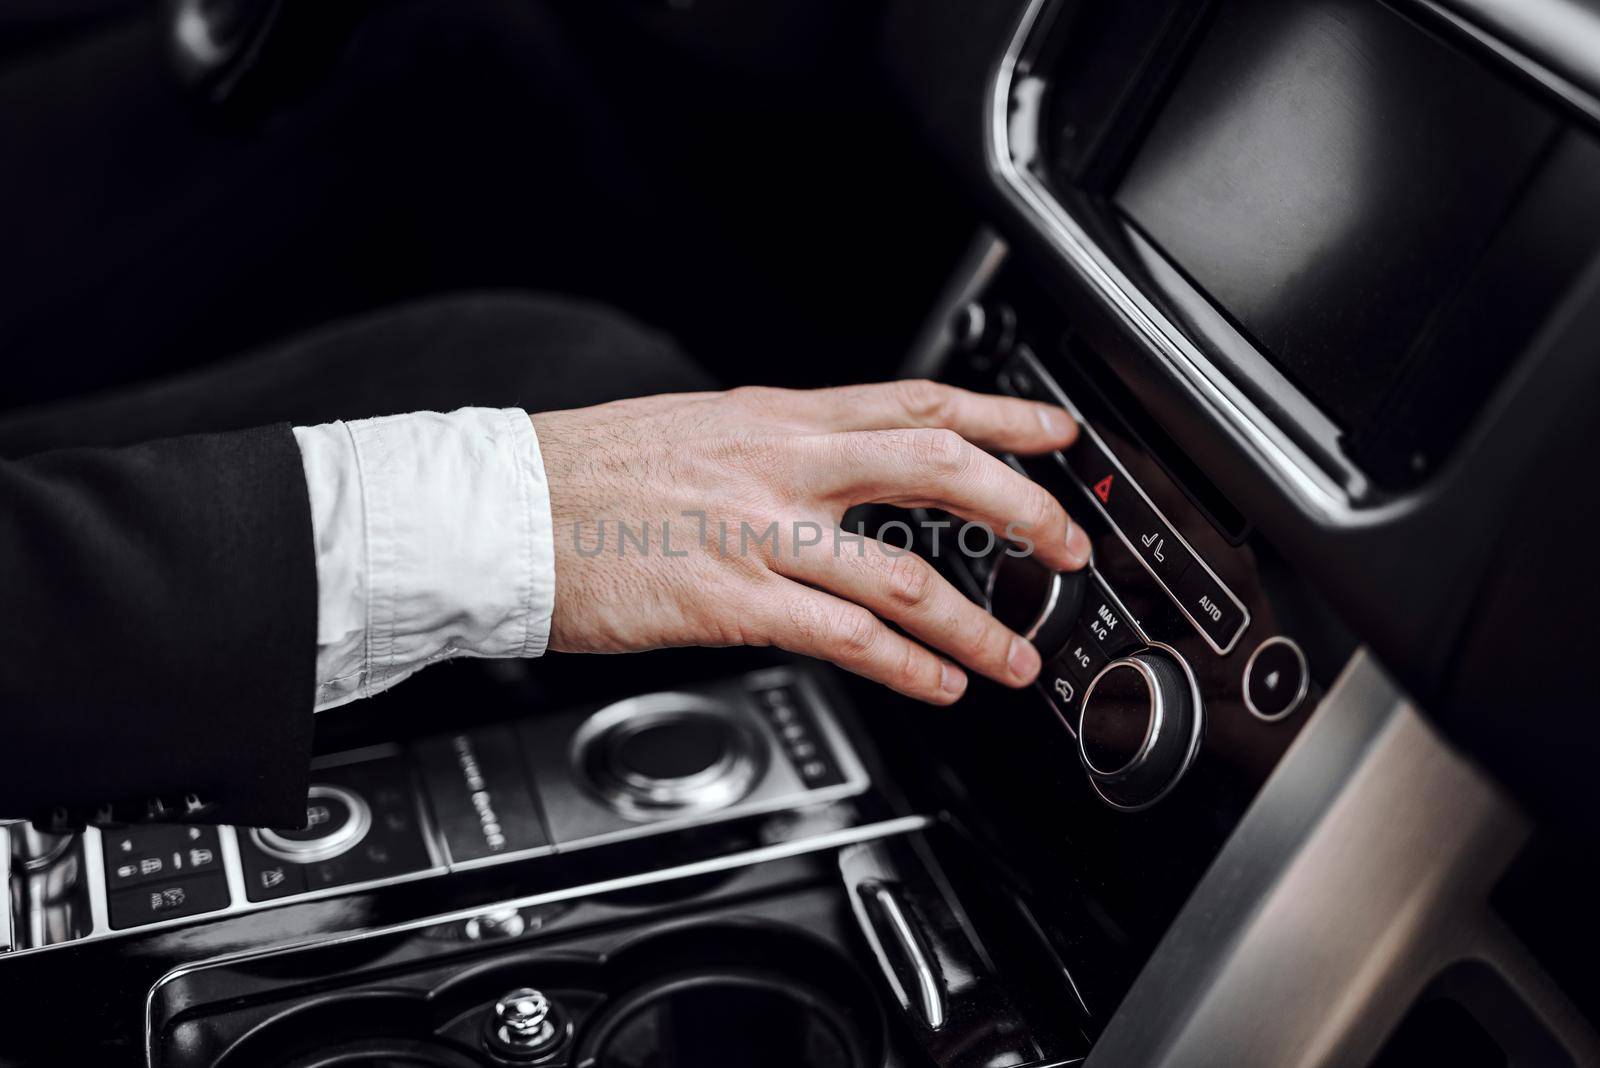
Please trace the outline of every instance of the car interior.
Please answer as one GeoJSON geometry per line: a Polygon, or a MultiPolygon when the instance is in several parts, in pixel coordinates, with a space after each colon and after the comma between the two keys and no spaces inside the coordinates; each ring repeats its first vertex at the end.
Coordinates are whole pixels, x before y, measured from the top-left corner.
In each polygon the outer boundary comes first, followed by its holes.
{"type": "Polygon", "coordinates": [[[1057,496],[1094,543],[1090,567],[1058,574],[930,510],[853,509],[850,528],[913,541],[951,583],[1040,648],[1044,673],[1022,691],[979,681],[951,708],[926,707],[834,667],[764,648],[690,649],[441,664],[379,697],[320,713],[304,829],[155,822],[60,833],[31,822],[0,823],[0,1065],[206,1068],[1002,1068],[1600,1065],[1600,832],[1596,580],[1579,553],[1600,519],[1600,4],[1567,0],[12,0],[0,10],[0,419],[202,370],[354,316],[459,295],[560,293],[670,334],[719,384],[806,387],[921,378],[1061,405],[1082,429],[1065,451],[1006,461],[1057,496]]]}

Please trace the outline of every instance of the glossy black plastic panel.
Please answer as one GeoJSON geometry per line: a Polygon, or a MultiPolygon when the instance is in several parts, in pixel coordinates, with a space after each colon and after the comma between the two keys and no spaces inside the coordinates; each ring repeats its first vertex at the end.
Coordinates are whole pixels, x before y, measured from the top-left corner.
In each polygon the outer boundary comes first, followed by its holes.
{"type": "Polygon", "coordinates": [[[1116,202],[1318,403],[1348,429],[1359,430],[1377,416],[1426,339],[1426,324],[1463,285],[1559,129],[1553,117],[1508,82],[1385,7],[1366,0],[1224,0],[1215,14],[1115,194],[1116,202]]]}

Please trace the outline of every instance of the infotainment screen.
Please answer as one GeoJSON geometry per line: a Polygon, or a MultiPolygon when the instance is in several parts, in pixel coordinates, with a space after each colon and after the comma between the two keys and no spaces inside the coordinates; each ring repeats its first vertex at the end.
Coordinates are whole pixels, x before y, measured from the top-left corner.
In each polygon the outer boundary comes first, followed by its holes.
{"type": "Polygon", "coordinates": [[[1379,414],[1414,373],[1413,364],[1431,359],[1437,337],[1561,135],[1561,125],[1545,108],[1490,70],[1377,0],[1221,0],[1112,196],[1119,210],[1335,421],[1356,434],[1379,414]]]}

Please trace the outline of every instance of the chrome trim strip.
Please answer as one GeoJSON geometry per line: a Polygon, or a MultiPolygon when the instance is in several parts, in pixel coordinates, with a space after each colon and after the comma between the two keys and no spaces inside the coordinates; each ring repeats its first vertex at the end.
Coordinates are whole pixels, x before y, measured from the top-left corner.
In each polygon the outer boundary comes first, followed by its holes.
{"type": "MultiPolygon", "coordinates": [[[[919,941],[892,890],[881,883],[872,888],[872,897],[888,921],[890,930],[906,957],[916,978],[920,1015],[931,1030],[939,1030],[946,1020],[941,989],[919,941]]],[[[861,926],[874,943],[882,970],[891,983],[902,996],[902,1007],[909,1012],[913,1009],[909,995],[903,988],[897,973],[888,960],[876,932],[876,926],[868,920],[861,926]]]]}
{"type": "MultiPolygon", "coordinates": [[[[108,892],[104,868],[103,833],[99,828],[90,826],[81,831],[81,852],[83,860],[83,877],[87,885],[92,926],[90,933],[84,939],[109,936],[122,933],[111,928],[109,924],[109,909],[108,892]]],[[[60,945],[72,944],[85,940],[77,939],[72,942],[55,944],[60,945]]],[[[33,948],[46,949],[51,946],[41,946],[33,948]]]]}
{"type": "MultiPolygon", "coordinates": [[[[1356,519],[1348,495],[1207,359],[1160,311],[1150,304],[1037,178],[1018,164],[1013,137],[1020,132],[1031,138],[1037,130],[1012,130],[1011,100],[1024,97],[1017,82],[1029,40],[1043,13],[1058,0],[1030,0],[997,70],[986,114],[986,142],[989,166],[1003,193],[1022,209],[1049,243],[1120,318],[1239,439],[1291,489],[1309,511],[1328,520],[1348,525],[1356,519]]],[[[1037,115],[1022,107],[1014,118],[1019,126],[1037,115]]],[[[1042,85],[1036,84],[1028,97],[1037,102],[1042,85]]]]}
{"type": "Polygon", "coordinates": [[[1298,709],[1308,694],[1310,685],[1309,664],[1303,651],[1295,641],[1283,635],[1274,635],[1260,643],[1248,659],[1241,674],[1241,691],[1247,710],[1261,720],[1268,723],[1280,721],[1298,709]],[[1301,675],[1299,687],[1295,696],[1282,712],[1275,715],[1267,715],[1258,709],[1251,698],[1248,682],[1252,668],[1263,651],[1276,644],[1289,646],[1299,662],[1301,675]]]}
{"type": "Polygon", "coordinates": [[[1600,85],[1600,10],[1576,0],[1413,0],[1538,83],[1544,89],[1595,122],[1600,122],[1600,102],[1594,94],[1600,85]]]}
{"type": "Polygon", "coordinates": [[[223,868],[228,885],[230,902],[245,902],[249,900],[236,828],[230,825],[219,825],[218,829],[223,868]]]}
{"type": "Polygon", "coordinates": [[[211,968],[282,955],[309,948],[342,945],[382,936],[402,934],[444,924],[463,923],[493,912],[525,909],[576,898],[601,895],[686,878],[708,875],[925,830],[935,822],[927,816],[911,815],[822,834],[683,865],[495,902],[391,925],[230,954],[178,966],[158,978],[145,997],[146,1064],[155,1066],[155,999],[164,986],[188,974],[211,968]]]}
{"type": "Polygon", "coordinates": [[[1241,613],[1242,622],[1226,646],[1219,645],[1198,621],[1164,579],[1159,576],[1133,544],[1128,534],[1112,518],[1102,503],[1064,462],[1060,463],[1063,473],[1084,491],[1083,495],[1099,512],[1107,524],[1200,636],[1219,655],[1228,656],[1253,622],[1251,612],[1187,540],[1167,516],[1152,500],[1114,452],[1066,395],[1028,346],[1018,346],[1016,358],[1026,364],[1037,379],[1078,424],[1082,433],[1088,434],[1116,467],[1119,474],[1139,495],[1176,540],[1205,571],[1241,613]]]}
{"type": "Polygon", "coordinates": [[[14,946],[13,911],[13,902],[10,877],[11,867],[11,848],[10,833],[7,825],[0,823],[0,954],[9,952],[14,946]]]}

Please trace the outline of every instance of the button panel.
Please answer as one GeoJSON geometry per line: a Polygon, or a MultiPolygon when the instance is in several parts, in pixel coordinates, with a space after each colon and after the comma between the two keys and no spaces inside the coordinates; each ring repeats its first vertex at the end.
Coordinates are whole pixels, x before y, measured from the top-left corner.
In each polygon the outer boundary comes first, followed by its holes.
{"type": "Polygon", "coordinates": [[[436,821],[451,862],[473,861],[548,847],[550,841],[532,791],[515,733],[509,726],[499,725],[425,739],[415,744],[415,751],[432,800],[436,821]]]}
{"type": "Polygon", "coordinates": [[[1062,402],[1081,425],[1079,441],[1055,457],[1136,558],[1142,563],[1194,628],[1219,655],[1228,655],[1249,625],[1249,613],[1239,599],[1218,578],[1160,512],[1079,412],[1066,399],[1044,385],[1031,353],[1021,349],[999,380],[1004,388],[1024,396],[1049,396],[1062,402]]]}
{"type": "Polygon", "coordinates": [[[779,686],[754,690],[756,703],[768,725],[772,728],[786,754],[805,785],[810,788],[838,785],[845,781],[845,776],[808,707],[792,686],[779,686]]]}
{"type": "Polygon", "coordinates": [[[189,876],[219,873],[222,869],[219,835],[216,827],[196,825],[142,825],[102,833],[102,844],[106,883],[109,891],[114,892],[145,883],[169,881],[189,876]]]}
{"type": "Polygon", "coordinates": [[[312,845],[318,838],[305,836],[322,828],[333,834],[350,824],[341,817],[341,807],[367,810],[366,829],[333,855],[313,850],[297,861],[292,852],[277,848],[262,848],[263,836],[241,831],[238,836],[247,899],[254,902],[273,900],[297,894],[383,879],[427,869],[431,864],[415,808],[414,794],[405,762],[398,755],[320,769],[312,773],[317,781],[308,800],[308,814],[315,818],[319,805],[327,808],[327,818],[301,831],[277,832],[286,840],[293,834],[312,845]],[[317,786],[334,788],[319,792],[317,786]]]}
{"type": "Polygon", "coordinates": [[[108,897],[109,924],[113,929],[122,930],[173,919],[213,912],[229,907],[230,899],[226,877],[220,870],[209,874],[150,882],[140,886],[111,893],[108,897]]]}
{"type": "MultiPolygon", "coordinates": [[[[199,917],[220,918],[313,894],[376,889],[384,884],[597,843],[608,834],[552,836],[556,825],[540,775],[568,770],[570,725],[543,739],[554,743],[530,750],[525,735],[533,724],[550,725],[561,717],[540,717],[421,740],[411,747],[379,746],[326,758],[314,763],[303,827],[273,830],[193,824],[141,824],[124,828],[89,828],[80,841],[79,863],[88,873],[86,909],[93,926],[82,938],[100,938],[199,917]],[[557,763],[532,764],[540,752],[557,763]]],[[[724,705],[762,745],[761,774],[750,811],[768,811],[775,797],[799,805],[863,791],[871,783],[824,700],[798,671],[774,668],[704,688],[703,702],[724,705]]],[[[684,756],[646,746],[633,756],[659,771],[658,762],[684,756]]],[[[599,805],[574,788],[558,795],[598,811],[599,805]]],[[[746,814],[736,803],[707,817],[729,819],[746,814]]],[[[564,715],[576,725],[595,714],[579,707],[564,715]]],[[[662,693],[636,699],[689,700],[693,695],[662,693]]],[[[614,838],[653,832],[630,824],[614,838]]]]}
{"type": "Polygon", "coordinates": [[[1092,573],[1076,622],[1062,651],[1047,662],[1037,683],[1066,723],[1076,731],[1077,708],[1088,685],[1108,662],[1148,643],[1137,625],[1100,575],[1092,573]]]}

